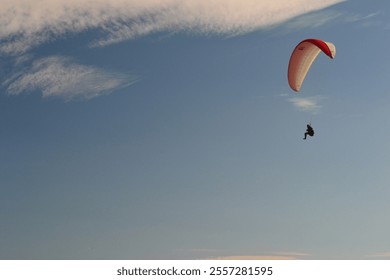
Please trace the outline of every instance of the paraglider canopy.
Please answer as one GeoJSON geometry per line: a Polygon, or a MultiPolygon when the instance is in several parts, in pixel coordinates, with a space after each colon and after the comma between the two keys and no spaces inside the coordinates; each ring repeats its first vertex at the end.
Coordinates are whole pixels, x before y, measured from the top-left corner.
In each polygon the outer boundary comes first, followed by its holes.
{"type": "Polygon", "coordinates": [[[292,53],[289,63],[288,70],[288,81],[290,86],[293,90],[297,92],[299,91],[306,76],[312,64],[318,55],[321,51],[332,59],[335,57],[336,52],[336,48],[332,43],[323,41],[318,39],[306,39],[301,42],[297,45],[292,53]]]}

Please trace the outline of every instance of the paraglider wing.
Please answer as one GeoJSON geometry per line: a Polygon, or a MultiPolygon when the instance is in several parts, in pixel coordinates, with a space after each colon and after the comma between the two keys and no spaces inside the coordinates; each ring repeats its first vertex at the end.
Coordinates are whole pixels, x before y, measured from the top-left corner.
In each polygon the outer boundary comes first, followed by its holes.
{"type": "Polygon", "coordinates": [[[331,43],[327,42],[317,39],[306,39],[299,43],[295,48],[291,56],[288,68],[288,81],[290,86],[294,91],[298,92],[301,87],[306,75],[315,59],[321,51],[325,53],[328,56],[333,59],[336,53],[336,47],[331,43]]]}

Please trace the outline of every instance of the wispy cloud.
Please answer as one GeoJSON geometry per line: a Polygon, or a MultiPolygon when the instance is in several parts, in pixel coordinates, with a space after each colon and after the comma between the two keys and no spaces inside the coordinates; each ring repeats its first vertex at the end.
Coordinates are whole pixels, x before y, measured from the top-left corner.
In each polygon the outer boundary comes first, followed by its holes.
{"type": "Polygon", "coordinates": [[[308,112],[314,113],[318,113],[321,108],[320,102],[323,98],[320,96],[315,96],[313,97],[293,97],[288,99],[288,101],[292,103],[298,110],[308,112]]]}
{"type": "Polygon", "coordinates": [[[343,12],[333,10],[329,10],[327,11],[321,11],[308,14],[298,17],[290,21],[286,26],[288,30],[297,30],[305,28],[309,28],[312,29],[317,28],[335,20],[341,18],[345,16],[343,12]]]}
{"type": "Polygon", "coordinates": [[[110,72],[91,66],[87,66],[75,63],[69,58],[58,56],[52,56],[34,61],[30,68],[14,75],[3,83],[10,95],[18,95],[25,92],[41,91],[43,98],[54,97],[61,98],[68,101],[77,99],[84,100],[90,99],[107,93],[112,90],[127,86],[137,80],[133,77],[119,73],[110,72]]]}
{"type": "Polygon", "coordinates": [[[35,47],[59,39],[64,39],[83,32],[95,30],[94,40],[87,43],[92,47],[101,47],[157,32],[190,32],[202,34],[233,35],[241,34],[279,24],[301,15],[315,11],[318,11],[345,0],[325,0],[321,1],[303,0],[212,0],[106,0],[1,0],[0,5],[0,55],[12,57],[14,68],[10,72],[12,76],[3,78],[2,84],[10,95],[19,95],[25,92],[40,91],[43,97],[59,97],[67,100],[88,99],[105,94],[134,82],[134,78],[128,75],[108,71],[89,65],[82,65],[60,55],[54,55],[32,61],[32,52],[35,47]],[[26,63],[31,63],[27,68],[26,63]]]}
{"type": "Polygon", "coordinates": [[[33,47],[68,34],[77,33],[92,29],[100,30],[102,37],[93,42],[93,46],[103,46],[158,31],[185,31],[205,33],[230,34],[244,33],[283,22],[300,15],[325,8],[331,5],[342,2],[344,0],[325,0],[321,1],[303,0],[260,0],[188,0],[184,1],[178,0],[97,0],[93,1],[81,0],[54,1],[50,0],[3,0],[0,4],[0,36],[1,42],[0,51],[4,53],[20,53],[25,52],[33,47]]]}
{"type": "Polygon", "coordinates": [[[300,30],[306,28],[311,29],[318,28],[324,25],[329,24],[338,24],[342,22],[357,24],[359,27],[380,26],[380,25],[384,26],[383,21],[381,24],[380,16],[383,14],[380,11],[363,14],[342,11],[331,9],[326,10],[321,10],[308,13],[302,15],[294,18],[288,21],[285,26],[285,30],[289,31],[296,30],[300,30]]]}

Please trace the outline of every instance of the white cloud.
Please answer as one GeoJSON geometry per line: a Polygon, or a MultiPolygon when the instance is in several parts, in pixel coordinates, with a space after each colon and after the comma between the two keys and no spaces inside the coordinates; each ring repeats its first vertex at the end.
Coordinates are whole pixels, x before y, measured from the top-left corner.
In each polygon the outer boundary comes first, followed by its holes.
{"type": "Polygon", "coordinates": [[[315,96],[313,97],[293,97],[288,99],[296,108],[302,111],[314,113],[318,113],[319,109],[321,108],[320,101],[323,98],[319,96],[315,96]]]}
{"type": "Polygon", "coordinates": [[[184,0],[36,0],[1,0],[0,5],[0,54],[12,55],[14,63],[13,76],[2,83],[10,95],[18,95],[26,91],[41,91],[43,97],[60,97],[66,100],[79,99],[88,99],[105,94],[115,89],[132,83],[135,80],[127,75],[105,71],[96,67],[80,65],[60,56],[53,56],[35,61],[26,69],[26,61],[31,64],[31,56],[29,50],[42,44],[64,37],[90,30],[98,31],[93,42],[89,42],[91,46],[104,46],[156,32],[191,32],[203,34],[236,35],[271,26],[284,22],[301,15],[323,9],[345,0],[325,0],[321,1],[303,0],[184,0]]]}
{"type": "Polygon", "coordinates": [[[43,97],[58,97],[66,100],[83,99],[81,100],[90,99],[107,93],[112,90],[127,86],[136,81],[134,78],[127,75],[106,71],[95,67],[82,65],[73,62],[68,58],[57,56],[53,56],[47,58],[39,59],[32,64],[31,68],[15,75],[3,83],[10,95],[18,95],[25,92],[37,91],[41,91],[43,97]]]}
{"type": "Polygon", "coordinates": [[[364,27],[375,26],[380,26],[385,24],[381,23],[380,16],[384,14],[379,11],[366,14],[361,14],[350,12],[340,11],[332,9],[327,10],[323,10],[311,12],[294,18],[287,22],[285,27],[287,31],[303,29],[305,28],[312,29],[320,27],[326,24],[338,24],[342,22],[357,24],[364,27]]]}
{"type": "Polygon", "coordinates": [[[0,50],[4,53],[20,53],[53,39],[72,33],[76,33],[91,29],[98,29],[103,31],[103,37],[92,43],[97,46],[118,42],[157,31],[185,31],[206,33],[229,34],[243,33],[283,22],[300,15],[325,8],[345,0],[324,0],[320,1],[304,0],[211,0],[93,0],[2,0],[0,4],[0,50]]]}

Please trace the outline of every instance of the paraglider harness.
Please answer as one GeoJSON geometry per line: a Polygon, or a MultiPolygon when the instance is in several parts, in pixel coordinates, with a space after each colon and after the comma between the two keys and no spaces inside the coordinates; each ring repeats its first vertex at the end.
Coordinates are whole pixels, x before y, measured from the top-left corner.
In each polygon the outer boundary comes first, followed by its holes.
{"type": "Polygon", "coordinates": [[[307,125],[307,130],[306,131],[309,136],[313,136],[314,135],[314,131],[310,124],[307,125]]]}
{"type": "Polygon", "coordinates": [[[308,125],[307,123],[307,128],[305,134],[304,133],[304,138],[302,139],[306,140],[307,136],[307,135],[312,136],[314,135],[314,131],[312,127],[311,128],[311,123],[309,123],[308,125]]]}

